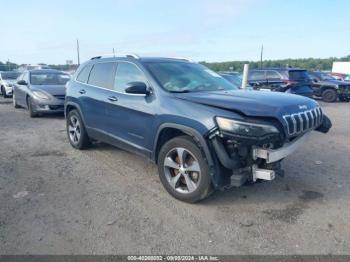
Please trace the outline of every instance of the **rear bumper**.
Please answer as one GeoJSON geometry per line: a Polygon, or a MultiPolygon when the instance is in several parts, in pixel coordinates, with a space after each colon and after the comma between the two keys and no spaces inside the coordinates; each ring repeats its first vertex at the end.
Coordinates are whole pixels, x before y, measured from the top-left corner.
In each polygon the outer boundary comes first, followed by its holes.
{"type": "Polygon", "coordinates": [[[4,86],[4,90],[6,94],[6,95],[11,96],[13,93],[13,87],[11,86],[4,86]]]}
{"type": "Polygon", "coordinates": [[[308,138],[310,134],[310,132],[296,139],[291,142],[287,143],[282,147],[278,149],[265,149],[257,147],[254,147],[252,151],[253,156],[252,156],[255,161],[259,158],[265,160],[267,164],[276,162],[281,160],[291,154],[299,148],[308,138]]]}

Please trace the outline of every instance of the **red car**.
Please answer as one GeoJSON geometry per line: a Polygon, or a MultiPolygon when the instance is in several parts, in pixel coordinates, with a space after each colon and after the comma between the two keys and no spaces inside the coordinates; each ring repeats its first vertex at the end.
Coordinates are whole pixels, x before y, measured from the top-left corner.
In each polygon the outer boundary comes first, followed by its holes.
{"type": "Polygon", "coordinates": [[[333,72],[330,74],[338,80],[344,81],[346,82],[350,82],[350,75],[341,73],[335,73],[333,72]]]}

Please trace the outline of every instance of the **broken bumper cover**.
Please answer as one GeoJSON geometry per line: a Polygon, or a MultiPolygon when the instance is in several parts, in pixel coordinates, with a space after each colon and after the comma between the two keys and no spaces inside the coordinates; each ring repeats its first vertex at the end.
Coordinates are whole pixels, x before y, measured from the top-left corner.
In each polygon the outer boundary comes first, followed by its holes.
{"type": "Polygon", "coordinates": [[[307,140],[311,132],[309,132],[298,138],[296,139],[291,142],[287,143],[282,147],[278,149],[265,149],[257,147],[254,147],[252,151],[254,161],[255,160],[259,158],[266,160],[266,163],[273,163],[283,159],[284,158],[291,154],[300,146],[307,140]]]}

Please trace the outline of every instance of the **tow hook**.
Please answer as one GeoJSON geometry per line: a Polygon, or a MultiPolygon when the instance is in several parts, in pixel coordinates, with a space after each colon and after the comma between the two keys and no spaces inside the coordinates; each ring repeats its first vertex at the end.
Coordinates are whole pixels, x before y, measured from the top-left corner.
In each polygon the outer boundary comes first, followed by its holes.
{"type": "Polygon", "coordinates": [[[266,169],[262,169],[257,167],[257,165],[253,165],[252,168],[252,174],[253,182],[256,182],[257,179],[268,180],[270,181],[275,179],[275,172],[274,170],[266,169]]]}

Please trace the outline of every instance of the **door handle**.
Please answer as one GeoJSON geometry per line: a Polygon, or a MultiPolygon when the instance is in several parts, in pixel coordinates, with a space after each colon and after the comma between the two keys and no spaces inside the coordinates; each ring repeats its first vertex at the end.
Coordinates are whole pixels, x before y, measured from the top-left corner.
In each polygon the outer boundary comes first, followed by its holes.
{"type": "Polygon", "coordinates": [[[115,96],[110,96],[109,95],[108,100],[113,102],[118,101],[118,98],[115,96]]]}
{"type": "Polygon", "coordinates": [[[85,94],[86,92],[86,90],[82,89],[80,90],[79,91],[80,94],[85,94]]]}

